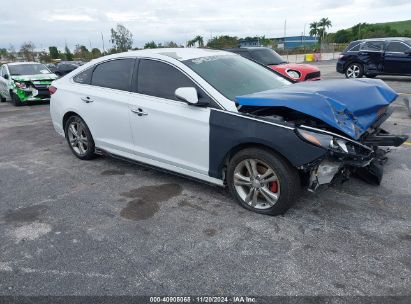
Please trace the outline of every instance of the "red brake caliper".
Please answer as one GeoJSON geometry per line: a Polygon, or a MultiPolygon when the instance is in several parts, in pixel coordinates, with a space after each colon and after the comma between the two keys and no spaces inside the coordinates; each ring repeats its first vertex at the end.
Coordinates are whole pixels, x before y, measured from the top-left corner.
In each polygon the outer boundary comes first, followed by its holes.
{"type": "Polygon", "coordinates": [[[271,192],[276,193],[278,190],[278,185],[277,181],[272,182],[270,183],[270,187],[269,188],[271,192]]]}

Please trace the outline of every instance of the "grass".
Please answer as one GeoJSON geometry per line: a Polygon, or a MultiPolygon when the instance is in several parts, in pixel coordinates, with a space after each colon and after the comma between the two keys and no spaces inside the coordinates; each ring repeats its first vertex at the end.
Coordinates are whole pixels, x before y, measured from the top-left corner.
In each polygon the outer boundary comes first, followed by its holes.
{"type": "Polygon", "coordinates": [[[409,29],[407,30],[411,31],[411,20],[407,20],[403,21],[388,22],[382,23],[376,23],[379,25],[387,25],[396,30],[400,33],[402,33],[406,30],[409,29]]]}

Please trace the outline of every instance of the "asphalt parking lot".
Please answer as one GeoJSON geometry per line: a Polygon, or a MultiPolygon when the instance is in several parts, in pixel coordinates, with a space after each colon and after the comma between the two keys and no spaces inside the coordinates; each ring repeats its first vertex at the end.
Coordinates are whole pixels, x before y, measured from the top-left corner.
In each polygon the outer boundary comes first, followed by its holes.
{"type": "MultiPolygon", "coordinates": [[[[90,161],[80,161],[73,156],[64,140],[52,128],[48,105],[35,105],[16,108],[9,103],[2,103],[0,110],[0,294],[7,295],[233,295],[409,295],[411,288],[411,144],[391,149],[381,187],[372,186],[354,178],[345,183],[324,188],[314,194],[306,193],[285,216],[273,217],[259,215],[242,209],[225,190],[137,165],[105,157],[90,161]]],[[[395,113],[384,125],[390,131],[411,136],[411,120],[400,97],[393,105],[395,113]]],[[[399,93],[411,93],[411,77],[381,77],[399,93]]],[[[335,72],[335,62],[318,63],[325,79],[345,77],[335,72]]]]}

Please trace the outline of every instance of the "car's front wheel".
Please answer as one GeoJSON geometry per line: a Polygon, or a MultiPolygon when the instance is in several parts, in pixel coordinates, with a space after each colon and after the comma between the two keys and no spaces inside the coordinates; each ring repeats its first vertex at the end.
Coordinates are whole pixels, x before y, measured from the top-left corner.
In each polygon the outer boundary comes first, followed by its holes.
{"type": "Polygon", "coordinates": [[[91,133],[88,127],[82,118],[76,115],[72,115],[67,121],[65,125],[65,135],[70,148],[74,155],[80,159],[85,160],[89,160],[95,158],[95,146],[93,138],[91,133]]]}
{"type": "Polygon", "coordinates": [[[237,153],[230,161],[227,170],[227,182],[231,193],[244,208],[259,213],[273,215],[277,215],[282,214],[292,206],[300,191],[300,180],[297,170],[290,165],[286,160],[269,150],[258,148],[248,148],[237,153]]]}
{"type": "Polygon", "coordinates": [[[18,95],[13,92],[11,93],[11,97],[13,104],[17,107],[18,107],[22,105],[22,103],[18,95]]]}
{"type": "Polygon", "coordinates": [[[357,63],[351,63],[346,69],[345,74],[346,78],[362,78],[363,76],[363,67],[361,64],[357,63]]]}

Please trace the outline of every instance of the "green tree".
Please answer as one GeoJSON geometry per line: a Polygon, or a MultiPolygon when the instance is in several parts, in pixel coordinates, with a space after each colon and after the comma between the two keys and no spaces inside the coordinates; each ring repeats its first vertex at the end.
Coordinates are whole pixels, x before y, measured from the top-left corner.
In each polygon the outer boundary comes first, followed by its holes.
{"type": "Polygon", "coordinates": [[[330,41],[332,41],[336,43],[347,43],[353,40],[352,37],[353,36],[351,31],[343,29],[338,31],[332,36],[331,35],[330,41]]]}
{"type": "Polygon", "coordinates": [[[319,37],[320,35],[321,40],[324,39],[324,38],[326,34],[326,30],[332,26],[331,20],[328,19],[330,18],[324,17],[326,18],[321,18],[319,22],[318,21],[318,25],[320,29],[319,37]]]}
{"type": "Polygon", "coordinates": [[[16,52],[14,46],[11,44],[9,45],[8,54],[8,60],[13,61],[17,58],[15,56],[16,52]]]}
{"type": "Polygon", "coordinates": [[[65,47],[64,59],[68,61],[72,61],[73,59],[73,55],[67,45],[65,47]]]}
{"type": "Polygon", "coordinates": [[[101,53],[100,49],[96,48],[93,48],[91,51],[92,59],[98,58],[102,56],[102,51],[101,53]]]}
{"type": "Polygon", "coordinates": [[[187,47],[191,47],[196,45],[197,43],[198,47],[204,47],[204,40],[202,36],[199,35],[197,36],[191,40],[187,41],[187,47]]]}
{"type": "Polygon", "coordinates": [[[158,48],[158,45],[153,41],[145,43],[144,48],[145,49],[153,49],[158,48]]]}
{"type": "Polygon", "coordinates": [[[309,35],[314,37],[318,37],[319,31],[319,23],[314,21],[315,22],[311,22],[309,26],[310,28],[309,35]]]}
{"type": "Polygon", "coordinates": [[[35,53],[34,52],[35,46],[33,42],[29,41],[23,43],[20,49],[20,52],[25,60],[28,61],[34,61],[35,57],[35,53]]]}
{"type": "Polygon", "coordinates": [[[45,51],[41,51],[39,54],[39,56],[40,62],[45,63],[51,62],[52,58],[51,58],[50,54],[45,51]]]}
{"type": "Polygon", "coordinates": [[[58,59],[60,56],[59,52],[57,48],[58,47],[52,46],[50,46],[49,49],[50,57],[53,59],[58,59]]]}
{"type": "Polygon", "coordinates": [[[111,28],[111,40],[109,40],[113,43],[113,47],[119,52],[124,52],[132,48],[133,40],[133,36],[131,32],[123,25],[121,24],[117,24],[116,29],[111,28]]]}
{"type": "Polygon", "coordinates": [[[178,47],[177,43],[176,43],[172,41],[167,41],[169,42],[165,42],[164,45],[165,48],[178,48],[178,47]]]}
{"type": "Polygon", "coordinates": [[[212,48],[218,49],[229,48],[233,48],[238,46],[239,42],[238,38],[236,37],[225,35],[224,36],[220,36],[211,38],[207,43],[207,47],[212,48]]]}
{"type": "Polygon", "coordinates": [[[74,54],[73,52],[74,58],[78,58],[82,59],[87,60],[91,59],[91,55],[89,51],[86,46],[77,44],[75,47],[74,54]]]}

